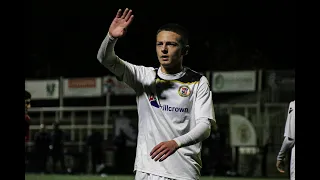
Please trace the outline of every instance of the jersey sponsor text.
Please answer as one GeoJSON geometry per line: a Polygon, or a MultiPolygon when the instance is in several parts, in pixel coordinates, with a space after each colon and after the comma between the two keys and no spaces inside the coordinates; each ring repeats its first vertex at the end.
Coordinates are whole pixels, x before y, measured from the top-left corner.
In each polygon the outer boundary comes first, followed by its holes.
{"type": "Polygon", "coordinates": [[[175,107],[167,105],[162,105],[164,106],[160,106],[163,111],[167,111],[178,112],[184,112],[188,113],[189,111],[189,109],[187,108],[175,107]]]}

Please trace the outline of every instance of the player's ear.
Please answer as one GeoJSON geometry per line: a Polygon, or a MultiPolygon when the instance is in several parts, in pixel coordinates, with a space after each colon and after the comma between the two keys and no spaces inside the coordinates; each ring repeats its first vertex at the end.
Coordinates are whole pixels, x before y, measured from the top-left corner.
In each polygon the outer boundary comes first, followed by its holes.
{"type": "Polygon", "coordinates": [[[188,54],[190,47],[189,45],[185,45],[182,51],[182,55],[184,56],[188,54]]]}

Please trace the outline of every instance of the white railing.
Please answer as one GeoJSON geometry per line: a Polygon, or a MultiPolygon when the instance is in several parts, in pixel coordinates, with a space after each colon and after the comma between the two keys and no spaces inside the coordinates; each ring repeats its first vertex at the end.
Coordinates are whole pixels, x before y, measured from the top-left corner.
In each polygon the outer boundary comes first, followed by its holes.
{"type": "MultiPolygon", "coordinates": [[[[100,106],[98,107],[53,107],[31,108],[29,113],[33,113],[37,112],[39,114],[38,118],[33,116],[33,125],[31,125],[31,132],[34,132],[40,128],[38,124],[44,123],[46,124],[51,123],[55,120],[60,120],[60,112],[69,112],[71,115],[63,117],[60,128],[64,130],[70,130],[70,137],[71,141],[75,141],[76,137],[76,130],[78,133],[78,139],[79,150],[82,150],[83,138],[91,133],[93,129],[103,130],[104,137],[106,140],[111,129],[113,131],[113,124],[109,122],[110,118],[110,111],[136,111],[137,106],[100,106]],[[76,112],[86,112],[87,116],[76,117],[76,112]],[[45,114],[49,112],[54,112],[54,117],[46,117],[45,114]],[[100,116],[93,117],[93,112],[102,112],[100,116]],[[103,120],[95,121],[95,118],[99,118],[103,120]]],[[[214,106],[216,114],[220,113],[231,114],[241,114],[250,120],[255,128],[261,144],[263,144],[270,135],[271,134],[276,137],[276,144],[282,137],[281,132],[283,132],[284,125],[286,120],[287,104],[264,104],[263,110],[257,102],[253,104],[218,104],[214,106]]],[[[52,129],[52,127],[48,125],[48,129],[52,129]]]]}
{"type": "MultiPolygon", "coordinates": [[[[76,136],[76,130],[78,133],[79,151],[82,151],[82,147],[83,141],[85,134],[83,130],[87,130],[87,135],[91,134],[92,130],[95,129],[99,130],[103,130],[104,139],[107,139],[109,131],[113,129],[113,125],[109,123],[110,115],[110,111],[129,110],[136,110],[136,106],[102,106],[98,107],[50,107],[32,108],[28,111],[31,113],[38,112],[39,114],[39,118],[38,124],[46,124],[51,123],[54,121],[61,121],[62,125],[59,127],[64,130],[70,130],[70,140],[75,142],[76,136]],[[93,124],[93,113],[98,111],[103,112],[103,123],[93,124]],[[86,112],[87,116],[84,119],[85,123],[79,124],[79,118],[76,117],[76,112],[86,112]],[[46,118],[44,114],[49,112],[55,112],[54,119],[46,118]],[[63,112],[70,112],[70,116],[62,116],[63,118],[60,117],[63,112]]],[[[32,137],[32,132],[33,132],[39,129],[39,125],[31,125],[30,128],[31,129],[30,134],[31,139],[32,137]]],[[[37,124],[37,117],[33,117],[33,123],[37,124]]],[[[52,127],[48,125],[47,129],[52,129],[52,127]]]]}
{"type": "Polygon", "coordinates": [[[98,111],[115,110],[136,110],[136,106],[90,106],[88,107],[40,107],[40,108],[38,107],[34,108],[34,107],[29,110],[29,112],[42,112],[40,111],[47,112],[53,112],[70,111],[98,111]]]}

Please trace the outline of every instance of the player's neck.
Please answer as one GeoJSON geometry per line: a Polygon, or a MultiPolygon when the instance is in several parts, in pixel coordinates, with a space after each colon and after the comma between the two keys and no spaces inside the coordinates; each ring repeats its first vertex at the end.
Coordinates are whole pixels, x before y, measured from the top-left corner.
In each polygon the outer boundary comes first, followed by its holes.
{"type": "Polygon", "coordinates": [[[183,68],[182,64],[177,65],[172,67],[163,67],[161,64],[160,68],[161,72],[165,74],[176,74],[182,71],[183,69],[183,68]]]}

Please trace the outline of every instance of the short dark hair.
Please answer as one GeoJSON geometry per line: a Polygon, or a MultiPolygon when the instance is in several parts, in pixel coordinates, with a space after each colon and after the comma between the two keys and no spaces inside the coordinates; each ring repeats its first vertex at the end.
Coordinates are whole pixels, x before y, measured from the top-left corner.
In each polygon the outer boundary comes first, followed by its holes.
{"type": "Polygon", "coordinates": [[[31,99],[31,94],[27,91],[25,89],[25,100],[30,99],[31,99]]]}
{"type": "Polygon", "coordinates": [[[181,42],[184,46],[187,45],[188,45],[189,33],[187,29],[180,25],[175,23],[170,23],[166,24],[160,27],[157,32],[157,36],[161,31],[169,31],[174,32],[180,35],[181,37],[181,42]]]}

